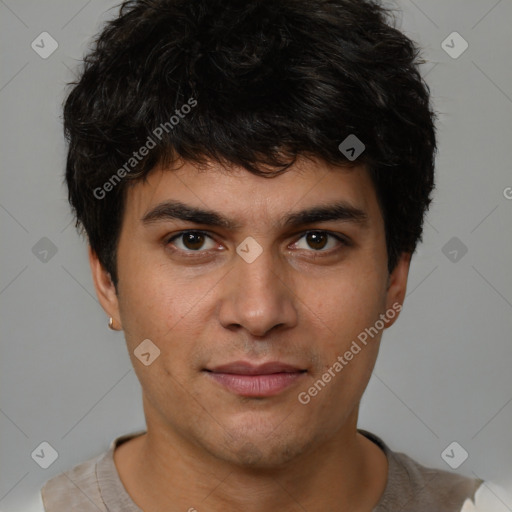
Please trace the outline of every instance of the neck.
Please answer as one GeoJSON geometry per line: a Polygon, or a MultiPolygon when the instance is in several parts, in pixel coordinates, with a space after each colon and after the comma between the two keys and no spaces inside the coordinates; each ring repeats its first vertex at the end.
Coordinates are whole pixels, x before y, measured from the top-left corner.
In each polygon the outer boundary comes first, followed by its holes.
{"type": "Polygon", "coordinates": [[[387,476],[387,461],[384,453],[372,442],[357,432],[357,409],[336,435],[281,466],[269,468],[243,466],[211,456],[167,428],[163,429],[157,422],[148,421],[147,434],[121,445],[113,456],[122,482],[135,503],[143,510],[200,511],[229,511],[266,512],[277,507],[287,511],[310,511],[333,510],[357,512],[369,512],[374,508],[383,492],[387,476]]]}

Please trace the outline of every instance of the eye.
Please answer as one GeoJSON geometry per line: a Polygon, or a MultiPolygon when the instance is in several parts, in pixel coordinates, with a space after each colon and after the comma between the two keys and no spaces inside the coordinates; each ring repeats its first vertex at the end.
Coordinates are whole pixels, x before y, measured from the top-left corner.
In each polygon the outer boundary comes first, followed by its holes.
{"type": "Polygon", "coordinates": [[[215,248],[216,244],[210,236],[204,232],[198,231],[186,231],[177,234],[173,236],[167,241],[167,245],[172,243],[180,250],[186,252],[205,252],[198,249],[204,248],[203,246],[207,238],[211,242],[211,246],[206,248],[206,250],[215,248]],[[181,239],[181,242],[177,243],[173,241],[181,239]]]}
{"type": "Polygon", "coordinates": [[[336,245],[348,246],[349,245],[348,241],[341,237],[325,231],[307,231],[294,245],[301,249],[308,249],[308,247],[299,247],[300,240],[305,239],[307,245],[311,248],[315,249],[315,252],[327,252],[336,247],[336,245]],[[329,239],[331,239],[331,243],[329,245],[329,239]]]}
{"type": "MultiPolygon", "coordinates": [[[[189,230],[174,235],[166,241],[166,245],[171,244],[178,250],[187,253],[200,253],[216,248],[216,244],[212,237],[205,232],[201,231],[189,230]],[[205,247],[208,241],[210,245],[205,247]]],[[[351,244],[345,238],[326,231],[315,230],[317,231],[309,231],[303,234],[299,240],[292,245],[299,249],[314,249],[314,252],[329,252],[338,246],[348,246],[351,244]],[[305,240],[306,246],[301,245],[301,240],[305,240]]]]}

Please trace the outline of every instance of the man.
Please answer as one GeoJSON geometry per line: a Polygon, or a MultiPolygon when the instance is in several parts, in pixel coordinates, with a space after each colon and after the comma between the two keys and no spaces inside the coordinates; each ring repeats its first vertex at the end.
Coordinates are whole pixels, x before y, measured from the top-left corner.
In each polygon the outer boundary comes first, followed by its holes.
{"type": "Polygon", "coordinates": [[[418,47],[388,22],[389,12],[377,3],[352,0],[196,0],[125,1],[117,18],[105,26],[65,104],[64,118],[69,147],[66,174],[70,202],[88,239],[91,268],[96,291],[112,329],[123,330],[132,362],[142,387],[147,430],[116,438],[108,451],[48,481],[41,491],[46,511],[148,511],[375,511],[454,512],[471,502],[482,482],[420,465],[405,455],[393,452],[379,437],[357,428],[359,404],[374,367],[383,330],[397,321],[404,300],[411,257],[421,239],[423,219],[431,200],[436,139],[428,88],[418,72],[418,47]]]}

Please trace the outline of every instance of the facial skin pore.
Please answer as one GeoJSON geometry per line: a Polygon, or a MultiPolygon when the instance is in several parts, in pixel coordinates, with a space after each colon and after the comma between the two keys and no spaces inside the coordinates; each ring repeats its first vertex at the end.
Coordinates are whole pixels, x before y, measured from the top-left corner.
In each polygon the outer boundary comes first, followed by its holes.
{"type": "MultiPolygon", "coordinates": [[[[330,510],[371,511],[384,491],[388,465],[383,451],[356,431],[359,402],[371,376],[379,348],[381,333],[374,338],[305,406],[298,401],[298,393],[308,390],[366,328],[374,325],[393,304],[403,304],[411,255],[404,252],[392,274],[388,274],[384,224],[372,181],[363,165],[348,169],[301,157],[286,173],[269,180],[240,169],[224,170],[218,163],[201,170],[187,161],[178,169],[155,168],[146,179],[128,188],[117,257],[118,293],[94,253],[89,254],[96,289],[103,308],[124,331],[131,360],[142,387],[148,433],[122,445],[115,451],[115,462],[126,489],[142,510],[190,510],[267,512],[272,509],[315,512],[330,510]],[[212,369],[239,360],[256,365],[277,361],[301,370],[285,389],[270,396],[241,396],[212,377],[212,369]],[[214,225],[173,218],[171,201],[177,201],[189,207],[217,213],[233,224],[214,225]],[[340,204],[345,208],[337,220],[319,220],[306,224],[283,223],[291,213],[340,204]],[[142,365],[133,352],[144,339],[151,339],[161,353],[149,366],[142,365]],[[262,253],[250,264],[235,251],[250,236],[261,246],[262,253]],[[196,231],[196,236],[176,236],[183,231],[196,231]]],[[[211,215],[199,219],[209,223],[211,215]]]]}

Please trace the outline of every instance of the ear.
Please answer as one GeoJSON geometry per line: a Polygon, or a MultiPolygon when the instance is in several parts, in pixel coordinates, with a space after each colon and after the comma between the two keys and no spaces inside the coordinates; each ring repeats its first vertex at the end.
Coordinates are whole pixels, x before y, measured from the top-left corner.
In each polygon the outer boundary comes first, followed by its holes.
{"type": "Polygon", "coordinates": [[[91,269],[93,281],[98,299],[107,316],[112,317],[113,321],[114,330],[122,330],[119,312],[119,306],[117,294],[115,287],[110,275],[106,270],[99,260],[97,255],[89,245],[89,261],[91,269]]]}
{"type": "Polygon", "coordinates": [[[393,317],[386,315],[385,328],[387,328],[394,324],[402,308],[405,297],[407,285],[408,276],[412,254],[404,252],[401,255],[396,265],[388,279],[388,285],[386,293],[386,311],[394,311],[397,313],[393,317]]]}

